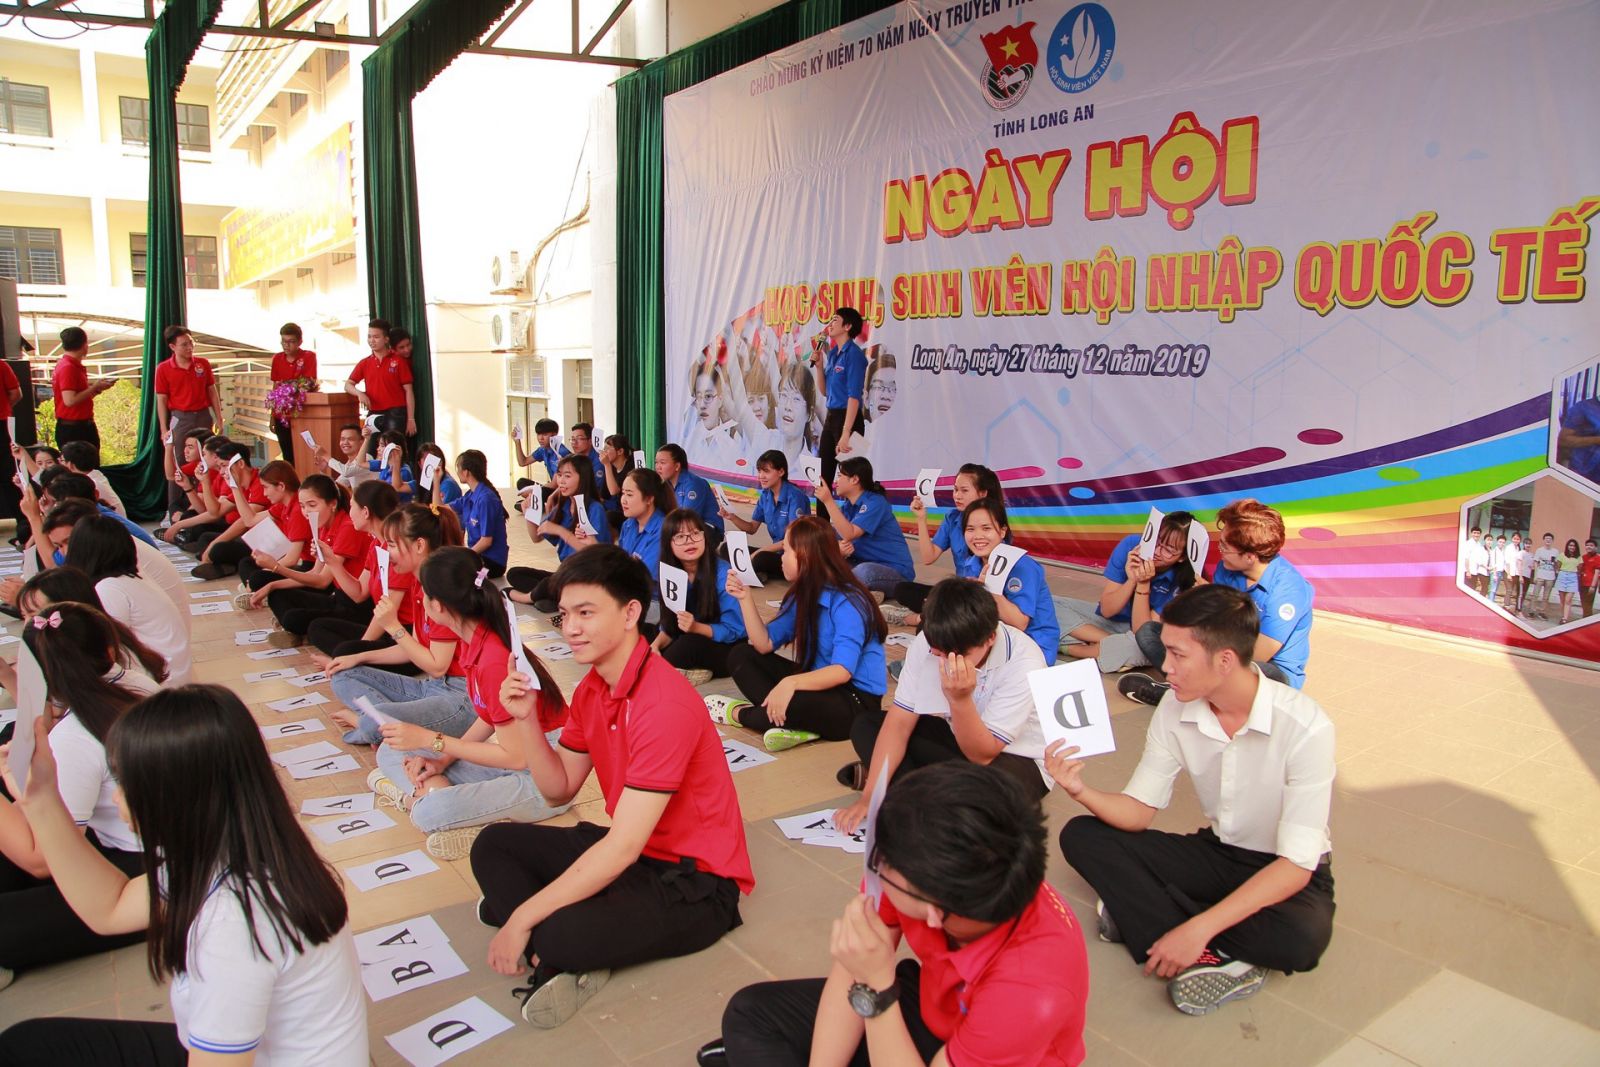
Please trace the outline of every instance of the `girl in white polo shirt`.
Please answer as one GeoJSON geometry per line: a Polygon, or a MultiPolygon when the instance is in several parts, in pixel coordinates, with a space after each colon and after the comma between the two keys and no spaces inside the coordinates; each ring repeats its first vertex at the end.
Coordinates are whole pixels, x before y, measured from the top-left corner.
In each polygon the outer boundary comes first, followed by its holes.
{"type": "Polygon", "coordinates": [[[21,806],[64,896],[89,927],[110,935],[149,927],[149,965],[158,979],[171,979],[170,998],[175,1023],[49,1018],[21,1022],[0,1035],[0,1063],[185,1065],[226,1055],[259,1067],[366,1067],[369,1063],[366,1006],[341,883],[300,827],[274,772],[255,720],[235,695],[222,687],[195,685],[160,691],[123,713],[106,745],[129,822],[143,838],[145,873],[131,877],[105,860],[83,839],[57,790],[57,769],[47,744],[37,744],[21,806]]]}
{"type": "Polygon", "coordinates": [[[188,683],[192,669],[191,637],[187,621],[159,586],[140,577],[133,537],[116,519],[104,515],[87,517],[74,525],[67,549],[67,561],[87,573],[94,584],[106,613],[120,621],[165,658],[170,681],[176,685],[188,683]]]}

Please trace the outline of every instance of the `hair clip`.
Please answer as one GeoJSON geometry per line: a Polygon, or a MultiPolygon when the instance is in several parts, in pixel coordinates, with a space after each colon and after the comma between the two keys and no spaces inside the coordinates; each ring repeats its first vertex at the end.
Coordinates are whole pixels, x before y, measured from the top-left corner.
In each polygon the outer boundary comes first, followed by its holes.
{"type": "Polygon", "coordinates": [[[427,505],[431,513],[437,518],[441,513],[441,505],[435,501],[427,505]]]}
{"type": "Polygon", "coordinates": [[[474,587],[481,589],[486,578],[488,577],[489,571],[487,567],[482,567],[477,572],[474,581],[474,587]]]}
{"type": "Polygon", "coordinates": [[[60,626],[62,621],[60,610],[55,610],[47,617],[41,614],[33,617],[32,624],[35,629],[41,630],[47,627],[57,630],[60,626]]]}

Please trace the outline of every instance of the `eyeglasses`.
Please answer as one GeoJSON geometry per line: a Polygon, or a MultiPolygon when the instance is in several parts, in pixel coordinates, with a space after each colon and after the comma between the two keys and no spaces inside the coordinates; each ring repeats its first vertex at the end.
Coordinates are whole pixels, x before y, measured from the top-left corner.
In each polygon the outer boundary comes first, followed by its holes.
{"type": "Polygon", "coordinates": [[[1173,557],[1182,554],[1185,546],[1180,543],[1175,545],[1171,544],[1158,542],[1155,548],[1155,557],[1173,557]]]}
{"type": "Polygon", "coordinates": [[[672,538],[672,543],[677,544],[689,544],[704,540],[704,533],[701,531],[692,531],[675,534],[672,538]]]}
{"type": "Polygon", "coordinates": [[[948,908],[940,902],[919,894],[885,876],[881,871],[879,861],[875,855],[869,861],[867,865],[869,870],[877,876],[883,884],[892,888],[910,898],[948,912],[948,908]]]}

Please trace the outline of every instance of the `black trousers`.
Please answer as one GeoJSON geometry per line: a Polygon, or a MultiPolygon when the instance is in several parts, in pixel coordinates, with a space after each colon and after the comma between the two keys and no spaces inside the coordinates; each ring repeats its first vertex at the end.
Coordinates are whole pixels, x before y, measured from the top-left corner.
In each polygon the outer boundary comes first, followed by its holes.
{"type": "Polygon", "coordinates": [[[890,598],[915,613],[921,613],[925,605],[926,599],[933,589],[931,585],[914,582],[901,582],[894,589],[890,598]]]}
{"type": "MultiPolygon", "coordinates": [[[[788,706],[784,728],[813,732],[830,741],[841,741],[849,738],[856,715],[880,708],[883,697],[867,693],[847,683],[827,690],[795,693],[788,706]]],[[[761,733],[774,726],[761,704],[780,680],[806,671],[801,666],[775,653],[760,653],[746,642],[732,648],[729,658],[729,672],[743,695],[754,705],[739,712],[741,726],[761,733]]]]}
{"type": "Polygon", "coordinates": [[[710,670],[715,678],[729,675],[729,655],[739,645],[719,642],[707,636],[696,634],[685,634],[678,629],[675,616],[666,611],[663,615],[662,631],[673,635],[670,642],[661,651],[664,659],[673,666],[682,669],[701,669],[710,670]]]}
{"type": "Polygon", "coordinates": [[[239,570],[241,561],[251,559],[253,551],[241,536],[219,543],[213,542],[210,547],[209,556],[210,562],[224,571],[239,570]]]}
{"type": "Polygon", "coordinates": [[[0,1067],[55,1067],[66,1064],[100,1067],[184,1067],[189,1061],[188,1052],[180,1042],[176,1025],[168,1023],[48,1017],[31,1019],[15,1024],[0,1035],[0,1067]]]}
{"type": "Polygon", "coordinates": [[[273,590],[267,596],[267,605],[285,631],[303,636],[307,634],[312,623],[321,618],[338,618],[360,623],[364,627],[371,619],[373,608],[371,601],[355,602],[338,589],[322,590],[307,588],[273,590]]]}
{"type": "MultiPolygon", "coordinates": [[[[237,573],[243,584],[252,591],[257,591],[283,575],[257,565],[252,556],[247,554],[237,562],[237,573]]],[[[310,569],[314,564],[303,560],[292,569],[303,572],[310,569]]]]}
{"type": "MultiPolygon", "coordinates": [[[[95,933],[75,914],[52,880],[36,878],[0,855],[0,966],[19,971],[47,964],[76,959],[144,941],[144,931],[125,935],[105,936],[95,933]]],[[[142,853],[109,849],[101,846],[90,831],[89,841],[123,873],[132,876],[144,873],[142,853]]]]}
{"type": "MultiPolygon", "coordinates": [[[[379,454],[381,433],[393,431],[406,435],[407,407],[403,404],[394,408],[373,410],[368,413],[378,417],[378,431],[369,435],[367,443],[369,454],[375,457],[379,454]]],[[[413,455],[415,442],[407,435],[406,457],[413,455]]]]}
{"type": "MultiPolygon", "coordinates": [[[[826,979],[818,978],[761,983],[743,988],[730,999],[724,1013],[722,1027],[728,1062],[735,1067],[806,1067],[809,1061],[813,1032],[826,979]]],[[[914,959],[901,959],[896,966],[896,983],[900,991],[897,1002],[908,1031],[924,1063],[929,1063],[946,1042],[929,1032],[920,1012],[920,964],[914,959]]],[[[849,1062],[849,1067],[870,1067],[866,1042],[864,1038],[849,1062]]]]}
{"type": "Polygon", "coordinates": [[[10,518],[16,520],[18,524],[16,537],[24,544],[31,534],[31,527],[21,512],[20,503],[21,496],[20,491],[13,481],[16,470],[15,461],[11,454],[10,447],[12,443],[5,421],[0,420],[0,518],[10,518]]]}
{"type": "Polygon", "coordinates": [[[292,465],[294,464],[294,442],[296,438],[291,426],[286,424],[280,424],[275,417],[269,414],[277,441],[280,447],[281,458],[292,465]]]}
{"type": "MultiPolygon", "coordinates": [[[[948,719],[933,715],[918,715],[915,727],[907,741],[905,753],[894,775],[894,780],[918,768],[945,761],[966,759],[948,719]]],[[[1017,780],[1029,794],[1040,800],[1048,793],[1047,787],[1035,761],[1013,753],[1002,752],[989,765],[1017,780]]],[[[850,740],[862,763],[870,769],[878,737],[888,712],[881,710],[869,710],[857,715],[851,731],[850,740]]]]}
{"type": "MultiPolygon", "coordinates": [[[[1120,931],[1135,962],[1145,963],[1149,948],[1167,932],[1227,897],[1247,880],[1276,859],[1275,855],[1221,843],[1210,827],[1185,836],[1153,830],[1129,833],[1112,827],[1087,814],[1068,821],[1059,839],[1066,859],[1095,890],[1120,931]]],[[[1334,910],[1332,867],[1325,858],[1303,890],[1286,900],[1256,913],[1217,937],[1210,946],[1235,959],[1288,973],[1314,969],[1332,937],[1334,910]]]]}
{"type": "Polygon", "coordinates": [[[72,441],[86,441],[91,443],[98,449],[102,443],[96,423],[92,420],[77,420],[57,419],[55,426],[55,442],[58,450],[65,444],[72,441]]]}
{"type": "Polygon", "coordinates": [[[509,586],[516,591],[529,595],[530,599],[534,602],[553,599],[548,581],[554,576],[554,572],[530,567],[513,567],[506,571],[504,576],[509,586]]]}
{"type": "MultiPolygon", "coordinates": [[[[851,427],[845,427],[845,408],[828,408],[818,446],[818,455],[821,462],[822,478],[825,483],[831,486],[837,470],[837,447],[841,441],[848,442],[851,433],[865,428],[859,406],[856,419],[851,427]]],[[[823,504],[819,500],[816,505],[816,513],[825,518],[827,513],[823,504]]]]}
{"type": "MultiPolygon", "coordinates": [[[[642,856],[605,889],[585,900],[557,910],[534,929],[526,951],[545,968],[571,973],[613,968],[689,954],[707,948],[741,923],[736,882],[684,866],[642,856]]],[[[561,876],[585,851],[605,836],[605,828],[588,823],[565,827],[505,822],[487,826],[472,846],[470,863],[484,897],[482,917],[499,926],[518,906],[561,876]]]]}

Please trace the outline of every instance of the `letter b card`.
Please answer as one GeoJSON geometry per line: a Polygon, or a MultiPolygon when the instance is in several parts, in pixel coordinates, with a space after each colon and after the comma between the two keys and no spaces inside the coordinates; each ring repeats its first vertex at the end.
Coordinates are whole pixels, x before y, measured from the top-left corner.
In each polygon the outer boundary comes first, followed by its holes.
{"type": "Polygon", "coordinates": [[[1082,757],[1114,752],[1116,748],[1109,709],[1097,663],[1092,659],[1081,659],[1032,672],[1028,677],[1046,745],[1059,739],[1079,749],[1075,756],[1082,757]]]}

